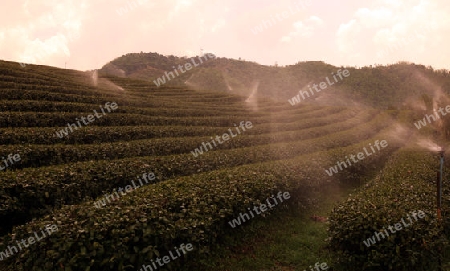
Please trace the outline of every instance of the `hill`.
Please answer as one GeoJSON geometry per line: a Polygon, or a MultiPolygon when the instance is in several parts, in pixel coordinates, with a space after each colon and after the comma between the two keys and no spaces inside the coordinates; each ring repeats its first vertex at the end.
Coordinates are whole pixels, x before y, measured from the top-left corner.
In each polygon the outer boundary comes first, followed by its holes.
{"type": "Polygon", "coordinates": [[[316,92],[304,101],[321,105],[362,105],[380,108],[411,108],[424,94],[433,97],[439,92],[450,94],[450,72],[446,70],[435,70],[431,67],[404,62],[386,66],[374,66],[358,68],[350,67],[336,67],[320,61],[299,62],[285,67],[260,65],[256,63],[219,57],[212,59],[205,57],[203,63],[199,63],[200,56],[189,58],[185,57],[165,56],[155,53],[144,53],[131,53],[115,59],[101,68],[100,73],[123,77],[146,80],[152,82],[162,78],[166,80],[165,85],[232,93],[247,97],[253,96],[268,97],[281,101],[285,101],[297,95],[300,90],[308,90],[308,86],[318,85],[322,82],[327,82],[327,77],[333,85],[329,84],[326,89],[320,92],[316,92]],[[339,69],[347,69],[350,75],[346,79],[338,78],[337,82],[332,78],[337,74],[339,69]],[[200,65],[188,70],[177,68],[193,61],[200,65]],[[171,71],[175,76],[167,76],[171,71]],[[173,71],[177,70],[178,75],[173,71]]]}
{"type": "MultiPolygon", "coordinates": [[[[85,72],[32,65],[22,67],[17,63],[0,61],[1,108],[0,119],[1,164],[0,183],[0,270],[136,270],[178,250],[178,257],[164,263],[176,270],[208,270],[205,258],[218,247],[230,245],[227,240],[252,221],[270,219],[272,213],[300,209],[307,210],[316,204],[316,195],[342,185],[361,185],[362,176],[381,169],[391,155],[401,148],[416,132],[412,122],[421,118],[424,111],[400,110],[384,110],[372,107],[325,105],[319,102],[301,103],[293,106],[285,100],[278,101],[256,95],[251,98],[226,91],[199,90],[167,84],[158,87],[147,80],[107,74],[102,71],[85,72]],[[380,147],[361,159],[358,153],[369,146],[380,147]],[[349,154],[358,154],[359,162],[342,165],[349,154]],[[262,207],[258,213],[249,212],[256,207],[262,207]],[[181,253],[183,246],[193,248],[181,253]]],[[[309,77],[332,71],[334,67],[317,62],[300,64],[294,74],[301,73],[303,64],[309,77]]],[[[445,76],[423,67],[420,84],[431,89],[445,76]]],[[[426,191],[416,190],[413,195],[431,195],[432,185],[419,185],[428,181],[433,163],[431,158],[426,160],[426,178],[413,180],[426,191]]],[[[418,67],[408,64],[384,68],[387,77],[388,70],[397,67],[396,75],[414,73],[418,67]]],[[[432,109],[441,104],[429,97],[419,97],[424,108],[432,109]]],[[[371,85],[374,76],[358,82],[349,70],[348,84],[371,85]]],[[[430,215],[433,210],[433,201],[422,200],[420,205],[430,215]]],[[[256,89],[266,89],[264,81],[250,83],[256,89]]],[[[439,127],[431,124],[422,130],[425,134],[439,127]]],[[[287,71],[272,67],[260,66],[260,70],[287,71]]],[[[390,200],[379,199],[378,204],[398,204],[390,200]]],[[[363,100],[377,102],[378,95],[363,100]]],[[[402,97],[405,93],[398,91],[391,96],[402,97]]],[[[349,236],[335,228],[337,236],[349,236]]],[[[216,59],[211,59],[204,65],[213,65],[216,59]]],[[[134,73],[132,64],[125,73],[134,73]]],[[[404,249],[411,251],[406,240],[404,249]]],[[[378,71],[368,68],[364,73],[378,71]]],[[[383,247],[387,255],[392,251],[383,247]]]]}

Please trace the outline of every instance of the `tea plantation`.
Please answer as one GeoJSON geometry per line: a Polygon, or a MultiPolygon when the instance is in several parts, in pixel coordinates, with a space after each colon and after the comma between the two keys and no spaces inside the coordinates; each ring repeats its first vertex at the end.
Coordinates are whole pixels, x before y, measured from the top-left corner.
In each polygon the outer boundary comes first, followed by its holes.
{"type": "Polygon", "coordinates": [[[0,171],[0,252],[5,252],[0,263],[0,270],[136,270],[183,243],[193,244],[193,251],[165,266],[169,270],[184,270],[186,264],[224,244],[225,236],[235,234],[227,222],[281,191],[288,191],[292,197],[280,208],[308,208],[313,194],[332,182],[355,185],[367,171],[380,170],[388,162],[383,177],[392,187],[378,180],[335,210],[330,221],[330,246],[336,250],[336,259],[344,265],[368,261],[363,270],[389,270],[375,268],[385,261],[390,247],[369,251],[361,247],[362,241],[389,219],[396,220],[414,208],[422,208],[430,219],[429,225],[421,225],[420,231],[399,237],[397,253],[388,267],[400,270],[401,256],[416,255],[414,260],[407,260],[409,270],[420,270],[417,262],[435,256],[434,249],[445,244],[436,240],[445,228],[435,223],[432,185],[425,181],[434,181],[435,160],[401,155],[403,147],[411,136],[409,132],[399,131],[396,121],[397,112],[357,107],[337,107],[300,104],[296,106],[267,99],[258,99],[255,104],[246,103],[246,98],[222,92],[212,92],[170,87],[157,88],[148,82],[109,76],[100,77],[96,86],[90,73],[35,65],[22,66],[13,62],[0,62],[0,158],[19,153],[21,160],[0,171]],[[349,154],[359,152],[377,140],[387,140],[388,147],[330,177],[325,171],[349,154]],[[145,173],[156,175],[152,181],[98,208],[93,204],[130,184],[145,173]],[[81,125],[61,137],[57,133],[108,104],[115,103],[119,107],[86,125],[81,125]],[[47,237],[16,252],[9,247],[43,229],[48,225],[57,225],[57,230],[47,237]],[[237,128],[243,121],[252,123],[252,127],[214,147],[212,139],[237,128]],[[191,153],[207,142],[213,146],[196,157],[191,153]],[[416,256],[422,251],[427,251],[422,257],[416,256]],[[403,205],[420,200],[416,205],[403,205]],[[406,237],[417,238],[414,243],[406,237]],[[411,160],[412,165],[401,164],[411,160]],[[409,180],[405,187],[403,179],[409,180]]]}

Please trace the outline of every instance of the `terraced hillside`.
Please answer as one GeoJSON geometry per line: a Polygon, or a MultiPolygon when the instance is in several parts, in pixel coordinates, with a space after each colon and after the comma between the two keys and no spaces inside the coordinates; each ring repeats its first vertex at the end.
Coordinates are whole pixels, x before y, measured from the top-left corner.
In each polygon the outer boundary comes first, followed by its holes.
{"type": "Polygon", "coordinates": [[[254,104],[245,103],[246,98],[222,93],[163,87],[157,88],[144,81],[112,77],[93,78],[90,73],[30,65],[23,68],[18,63],[0,62],[0,156],[5,158],[8,166],[0,172],[0,236],[0,264],[9,270],[137,270],[160,255],[167,255],[172,248],[189,243],[195,248],[181,259],[170,262],[166,268],[182,269],[184,263],[223,244],[223,237],[234,233],[228,222],[278,192],[288,192],[290,196],[283,206],[296,208],[310,204],[310,194],[331,182],[354,182],[359,175],[381,163],[402,144],[402,138],[395,134],[392,115],[373,109],[297,105],[260,99],[254,104]],[[349,153],[356,153],[376,140],[387,140],[390,146],[360,162],[331,176],[324,172],[349,153]],[[54,225],[53,231],[35,243],[19,249],[17,242],[45,230],[48,225],[54,225]],[[20,161],[8,162],[9,154],[20,156],[20,161]],[[203,154],[194,150],[202,147],[203,154]]]}
{"type": "MultiPolygon", "coordinates": [[[[316,83],[325,82],[327,77],[333,80],[331,75],[345,68],[331,65],[321,61],[307,61],[285,66],[269,66],[247,61],[231,59],[217,56],[213,59],[203,56],[206,61],[194,69],[183,72],[171,80],[164,74],[173,72],[173,68],[191,61],[198,62],[199,56],[190,58],[171,56],[166,56],[156,53],[142,53],[130,53],[117,58],[103,66],[98,73],[145,80],[155,84],[162,84],[158,79],[164,79],[165,85],[174,86],[188,86],[198,89],[211,89],[215,91],[229,92],[246,96],[270,97],[284,101],[296,96],[300,89],[308,90],[308,86],[316,83]]],[[[450,94],[450,70],[436,70],[431,67],[407,62],[399,62],[395,64],[384,66],[378,65],[359,68],[351,67],[345,67],[350,76],[307,99],[303,103],[313,103],[317,105],[341,105],[350,106],[354,103],[367,105],[377,108],[414,108],[423,95],[434,97],[436,89],[441,89],[444,94],[450,94]]]]}
{"type": "MultiPolygon", "coordinates": [[[[446,249],[448,242],[448,228],[449,222],[448,209],[449,203],[448,182],[444,181],[442,196],[442,220],[438,217],[436,207],[436,169],[440,163],[435,151],[425,150],[412,141],[408,145],[402,148],[391,156],[382,171],[372,180],[335,208],[330,216],[329,239],[330,245],[338,255],[336,263],[340,261],[342,270],[366,270],[370,271],[389,270],[449,270],[450,266],[449,255],[446,249]],[[423,219],[409,220],[405,218],[418,210],[424,213],[423,219]],[[383,232],[383,228],[388,229],[389,225],[395,225],[397,232],[393,230],[383,232]],[[370,239],[374,233],[381,233],[386,234],[377,238],[370,239]]],[[[449,180],[449,174],[444,170],[444,180],[449,180]]]]}

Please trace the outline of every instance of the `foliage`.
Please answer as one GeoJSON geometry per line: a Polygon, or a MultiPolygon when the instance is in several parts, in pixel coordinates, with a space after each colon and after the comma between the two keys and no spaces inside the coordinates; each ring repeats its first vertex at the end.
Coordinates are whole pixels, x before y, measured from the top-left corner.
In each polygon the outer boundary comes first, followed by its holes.
{"type": "MultiPolygon", "coordinates": [[[[228,93],[189,90],[184,87],[165,86],[158,88],[145,81],[101,75],[97,87],[93,84],[90,73],[32,65],[22,68],[16,63],[0,61],[0,86],[2,90],[0,104],[0,133],[1,155],[20,153],[22,161],[0,173],[0,230],[7,235],[0,237],[0,252],[14,240],[25,237],[49,223],[56,223],[60,231],[7,260],[9,270],[134,270],[159,254],[163,254],[181,243],[194,243],[195,252],[169,266],[177,270],[184,262],[223,244],[223,237],[232,232],[227,221],[279,191],[289,191],[292,197],[283,208],[307,208],[316,202],[312,195],[330,181],[357,183],[361,175],[385,162],[387,157],[401,145],[397,138],[391,135],[392,121],[398,115],[393,110],[385,114],[378,110],[301,104],[293,107],[284,100],[280,102],[259,98],[255,111],[244,102],[246,98],[228,93]],[[349,153],[356,153],[376,139],[388,139],[390,147],[331,177],[323,171],[349,153]],[[96,198],[127,185],[146,172],[154,172],[157,180],[100,209],[92,206],[96,198]],[[117,102],[119,109],[63,138],[57,138],[55,133],[77,118],[88,114],[107,102],[117,102]],[[190,152],[214,136],[220,135],[244,120],[252,121],[253,128],[208,152],[195,158],[190,152]]],[[[282,70],[253,63],[217,58],[194,70],[199,73],[196,82],[223,89],[225,78],[236,89],[243,91],[257,79],[261,79],[259,93],[269,96],[274,90],[291,97],[292,86],[301,87],[313,80],[320,80],[334,71],[335,67],[319,62],[300,63],[282,70]],[[272,80],[275,73],[278,79],[272,80]]],[[[186,59],[141,54],[124,56],[110,65],[111,70],[123,69],[127,76],[145,77],[146,68],[153,65],[159,66],[149,76],[155,76],[186,59]]],[[[362,94],[375,84],[376,80],[365,85],[362,94]]]]}
{"type": "MultiPolygon", "coordinates": [[[[259,82],[258,95],[275,98],[285,101],[296,95],[299,90],[310,84],[324,82],[326,77],[333,81],[332,76],[340,69],[345,67],[336,67],[320,61],[306,61],[284,67],[272,67],[261,65],[256,63],[224,58],[217,58],[204,63],[199,67],[187,72],[172,80],[168,84],[173,86],[186,87],[186,80],[193,77],[195,88],[219,91],[228,91],[227,83],[233,88],[230,92],[244,96],[248,96],[254,82],[259,82]]],[[[410,106],[408,99],[413,98],[419,98],[424,94],[433,94],[437,86],[442,88],[444,92],[448,92],[450,83],[449,70],[434,70],[430,67],[403,62],[392,65],[384,66],[379,65],[359,68],[347,67],[350,73],[349,77],[323,91],[319,94],[332,93],[347,100],[383,109],[410,106]]],[[[102,69],[103,74],[108,74],[108,65],[112,65],[126,71],[129,78],[137,78],[151,81],[160,76],[166,71],[173,71],[173,66],[182,65],[188,61],[183,58],[162,56],[154,53],[146,54],[128,54],[112,61],[102,69]]],[[[321,102],[309,100],[315,104],[321,102]]]]}
{"type": "Polygon", "coordinates": [[[408,149],[400,151],[390,158],[387,165],[375,179],[359,192],[349,197],[347,201],[336,207],[330,217],[329,237],[330,235],[330,246],[336,253],[338,260],[346,270],[435,270],[439,254],[447,243],[443,235],[443,224],[438,222],[436,218],[435,201],[435,186],[437,159],[428,153],[415,149],[408,149]],[[375,233],[390,225],[397,223],[409,213],[418,210],[425,211],[426,218],[413,223],[409,228],[405,228],[383,239],[368,247],[363,243],[375,233]]]}
{"type": "MultiPolygon", "coordinates": [[[[313,154],[303,155],[290,159],[242,166],[228,169],[208,172],[161,182],[141,188],[119,201],[115,201],[100,209],[95,209],[90,201],[74,206],[65,206],[51,215],[15,228],[13,232],[13,236],[24,236],[29,229],[34,229],[44,224],[57,223],[60,230],[50,238],[41,241],[38,246],[31,247],[10,263],[10,268],[14,270],[36,270],[43,266],[48,269],[54,269],[61,266],[82,270],[89,268],[93,270],[126,270],[126,267],[137,268],[158,253],[161,254],[180,242],[192,242],[197,249],[197,253],[206,253],[219,242],[226,229],[228,221],[249,207],[259,204],[271,195],[281,191],[289,191],[292,197],[287,203],[290,207],[309,206],[308,196],[314,189],[318,189],[327,179],[322,167],[327,161],[327,152],[320,151],[313,154]]],[[[389,149],[369,159],[368,162],[382,161],[394,148],[389,149]]],[[[349,146],[342,151],[354,152],[370,142],[366,141],[349,146]]],[[[376,138],[386,138],[392,141],[387,130],[373,136],[376,138]]],[[[12,234],[3,241],[5,245],[10,241],[12,234]]]]}
{"type": "MultiPolygon", "coordinates": [[[[305,133],[293,132],[288,134],[296,141],[289,142],[288,138],[283,138],[278,135],[280,143],[234,149],[218,152],[212,151],[195,158],[190,153],[170,156],[146,156],[113,161],[101,160],[94,163],[90,161],[36,169],[30,168],[22,170],[18,175],[16,171],[5,172],[0,175],[1,196],[5,199],[0,214],[0,218],[11,219],[14,223],[21,222],[23,217],[32,217],[48,213],[52,208],[56,208],[64,204],[75,204],[88,197],[95,197],[116,187],[126,185],[138,175],[142,174],[144,170],[150,169],[157,174],[159,180],[164,180],[178,176],[183,176],[215,169],[265,161],[273,159],[284,159],[291,158],[301,153],[305,154],[324,149],[334,148],[338,146],[346,146],[355,141],[366,139],[386,126],[388,119],[386,115],[380,114],[370,122],[350,129],[354,124],[365,120],[354,119],[344,124],[340,123],[324,127],[323,129],[305,129],[305,133]],[[341,128],[343,132],[336,132],[341,128]],[[314,139],[318,135],[322,136],[314,139]]],[[[123,149],[122,152],[133,152],[135,149],[123,149]]],[[[171,148],[179,145],[175,144],[171,148]]]]}

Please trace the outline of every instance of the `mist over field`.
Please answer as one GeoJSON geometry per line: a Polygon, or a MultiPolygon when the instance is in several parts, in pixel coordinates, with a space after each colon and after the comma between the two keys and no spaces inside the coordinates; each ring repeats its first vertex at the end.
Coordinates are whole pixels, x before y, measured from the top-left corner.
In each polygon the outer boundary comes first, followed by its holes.
{"type": "Polygon", "coordinates": [[[383,0],[330,2],[303,0],[260,1],[150,0],[60,0],[5,0],[0,13],[0,247],[0,271],[21,270],[122,270],[294,270],[373,271],[450,270],[449,230],[450,226],[450,193],[447,152],[450,147],[450,85],[449,54],[450,6],[442,0],[383,0]]]}

